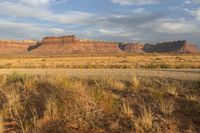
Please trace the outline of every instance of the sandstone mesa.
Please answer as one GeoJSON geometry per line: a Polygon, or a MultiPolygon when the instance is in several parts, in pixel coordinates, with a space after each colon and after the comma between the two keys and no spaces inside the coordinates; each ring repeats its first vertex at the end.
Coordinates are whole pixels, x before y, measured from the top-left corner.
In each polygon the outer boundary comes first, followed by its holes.
{"type": "Polygon", "coordinates": [[[96,41],[97,40],[79,39],[77,38],[73,35],[67,35],[69,36],[51,37],[45,37],[40,41],[25,40],[21,41],[11,40],[0,40],[0,54],[21,54],[42,55],[56,55],[77,54],[118,54],[127,53],[131,54],[152,53],[168,53],[187,54],[195,54],[199,52],[198,49],[197,45],[191,44],[184,40],[163,42],[155,44],[130,43],[118,42],[96,41]]]}

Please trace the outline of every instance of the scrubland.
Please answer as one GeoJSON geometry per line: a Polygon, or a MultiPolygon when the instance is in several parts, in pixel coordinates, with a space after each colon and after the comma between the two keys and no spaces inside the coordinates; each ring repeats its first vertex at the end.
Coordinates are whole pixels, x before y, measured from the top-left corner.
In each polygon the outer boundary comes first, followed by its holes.
{"type": "Polygon", "coordinates": [[[127,79],[122,79],[118,80],[108,76],[101,78],[85,78],[67,77],[63,75],[43,75],[39,76],[33,75],[29,75],[15,72],[15,73],[8,75],[0,75],[0,132],[6,132],[39,133],[47,133],[86,132],[116,132],[157,133],[196,133],[200,132],[200,81],[196,80],[178,80],[161,77],[153,78],[147,77],[133,76],[127,79]]]}
{"type": "Polygon", "coordinates": [[[177,69],[190,68],[200,68],[200,56],[198,55],[175,55],[165,54],[167,55],[161,54],[146,54],[142,55],[85,55],[82,57],[81,55],[67,56],[51,56],[47,57],[26,56],[17,57],[15,56],[5,57],[5,56],[0,58],[0,68],[143,68],[152,69],[159,68],[166,69],[173,68],[177,69]]]}

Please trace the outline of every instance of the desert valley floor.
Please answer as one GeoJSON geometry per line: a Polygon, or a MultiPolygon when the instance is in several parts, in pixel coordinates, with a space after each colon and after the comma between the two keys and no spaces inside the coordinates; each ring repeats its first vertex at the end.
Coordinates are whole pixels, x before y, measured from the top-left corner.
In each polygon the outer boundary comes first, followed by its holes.
{"type": "Polygon", "coordinates": [[[0,125],[1,132],[8,133],[12,132],[23,133],[86,133],[90,132],[99,133],[116,132],[155,133],[200,133],[200,127],[200,55],[192,55],[148,54],[146,55],[89,55],[83,57],[79,55],[63,56],[4,56],[0,58],[0,125]]]}

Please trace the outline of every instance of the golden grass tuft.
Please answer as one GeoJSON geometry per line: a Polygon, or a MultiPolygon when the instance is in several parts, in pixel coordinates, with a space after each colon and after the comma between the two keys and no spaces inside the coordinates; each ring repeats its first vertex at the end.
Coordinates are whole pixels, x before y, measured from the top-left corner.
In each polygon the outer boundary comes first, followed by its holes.
{"type": "Polygon", "coordinates": [[[122,110],[122,112],[127,118],[132,119],[134,116],[134,112],[130,106],[126,103],[123,103],[122,110]]]}
{"type": "Polygon", "coordinates": [[[118,90],[122,90],[122,92],[125,88],[125,87],[124,83],[117,81],[116,80],[113,84],[113,87],[118,90]]]}
{"type": "Polygon", "coordinates": [[[59,113],[58,112],[58,107],[56,102],[54,98],[49,98],[46,103],[46,107],[45,114],[47,116],[49,116],[54,119],[57,118],[59,113]]]}
{"type": "Polygon", "coordinates": [[[140,88],[140,80],[135,76],[132,77],[130,83],[131,81],[131,91],[136,92],[138,92],[140,88]]]}
{"type": "Polygon", "coordinates": [[[186,95],[186,99],[189,101],[193,101],[198,102],[199,100],[198,96],[194,95],[186,95]]]}
{"type": "Polygon", "coordinates": [[[178,94],[178,92],[176,86],[172,85],[168,85],[166,88],[166,92],[169,94],[174,95],[172,96],[177,96],[178,94]]]}
{"type": "Polygon", "coordinates": [[[105,80],[105,84],[106,82],[110,88],[115,90],[124,91],[126,87],[124,83],[120,81],[116,80],[115,80],[111,77],[107,77],[103,80],[105,80]]]}
{"type": "Polygon", "coordinates": [[[146,107],[144,105],[144,108],[143,108],[140,116],[135,118],[134,121],[134,127],[136,132],[138,133],[142,132],[142,133],[144,132],[151,131],[152,127],[153,129],[153,124],[154,116],[153,111],[150,106],[146,107]]]}
{"type": "Polygon", "coordinates": [[[159,103],[159,107],[161,112],[164,114],[169,116],[172,115],[172,114],[175,109],[175,101],[172,99],[161,99],[159,103]]]}

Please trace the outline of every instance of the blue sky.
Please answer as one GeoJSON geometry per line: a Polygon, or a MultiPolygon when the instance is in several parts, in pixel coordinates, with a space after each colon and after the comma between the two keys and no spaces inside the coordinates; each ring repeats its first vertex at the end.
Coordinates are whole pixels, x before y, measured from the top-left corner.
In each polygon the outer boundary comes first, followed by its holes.
{"type": "Polygon", "coordinates": [[[55,36],[73,34],[80,38],[86,38],[99,40],[116,41],[143,42],[158,42],[164,40],[181,40],[185,39],[193,43],[200,44],[200,0],[0,0],[0,38],[13,39],[33,39],[40,40],[45,36],[55,36]]]}

